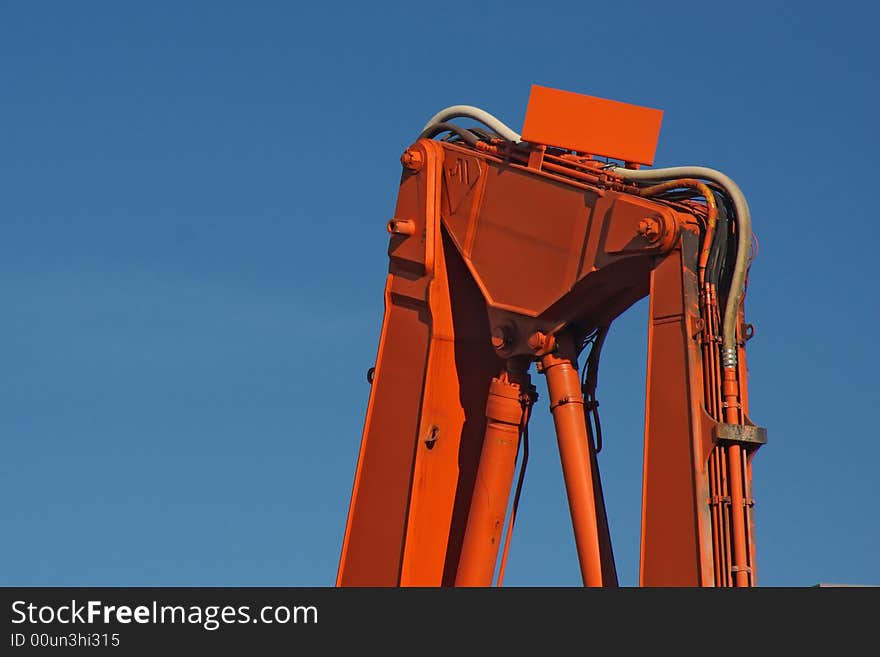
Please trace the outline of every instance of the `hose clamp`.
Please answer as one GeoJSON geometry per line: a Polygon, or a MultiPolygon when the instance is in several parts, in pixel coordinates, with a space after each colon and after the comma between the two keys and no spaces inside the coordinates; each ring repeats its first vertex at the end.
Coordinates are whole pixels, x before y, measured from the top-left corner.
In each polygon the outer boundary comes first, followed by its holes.
{"type": "Polygon", "coordinates": [[[735,369],[737,366],[737,349],[734,347],[727,347],[722,349],[722,367],[726,369],[735,369]]]}

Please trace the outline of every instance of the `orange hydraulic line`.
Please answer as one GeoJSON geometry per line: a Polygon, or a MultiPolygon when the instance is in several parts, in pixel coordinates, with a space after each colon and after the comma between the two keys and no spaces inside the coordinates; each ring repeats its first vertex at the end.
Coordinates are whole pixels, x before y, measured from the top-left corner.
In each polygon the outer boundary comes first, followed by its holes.
{"type": "MultiPolygon", "coordinates": [[[[717,482],[717,496],[718,531],[719,541],[716,555],[723,577],[718,586],[730,586],[730,546],[729,524],[727,520],[728,508],[723,498],[727,497],[724,483],[727,478],[726,465],[723,459],[723,447],[715,447],[713,451],[717,482]]],[[[706,318],[709,328],[709,362],[708,375],[712,389],[713,404],[710,413],[715,420],[721,422],[723,414],[721,391],[718,344],[720,318],[718,310],[715,286],[707,283],[708,309],[706,318]]]]}
{"type": "MultiPolygon", "coordinates": [[[[710,284],[705,284],[702,290],[701,299],[702,305],[701,312],[703,320],[702,343],[704,398],[706,410],[712,418],[719,420],[718,393],[716,376],[715,331],[715,313],[713,307],[710,284]]],[[[721,531],[722,498],[718,476],[718,460],[717,449],[713,448],[708,461],[709,488],[711,509],[714,573],[716,586],[723,586],[723,547],[725,539],[721,531]]]]}
{"type": "Polygon", "coordinates": [[[728,450],[729,455],[728,462],[730,481],[732,517],[734,545],[735,578],[736,586],[741,587],[749,586],[748,558],[745,519],[746,510],[744,502],[743,485],[742,448],[738,445],[729,445],[728,450]]]}
{"type": "Polygon", "coordinates": [[[582,171],[574,168],[571,166],[565,166],[550,162],[548,157],[543,164],[543,168],[560,174],[567,175],[594,185],[598,185],[600,182],[600,176],[582,171]]]}
{"type": "MultiPolygon", "coordinates": [[[[749,529],[747,525],[747,511],[745,505],[745,487],[743,459],[744,453],[739,444],[726,447],[717,447],[713,450],[714,464],[718,469],[715,473],[718,478],[718,499],[729,496],[729,517],[724,507],[719,507],[723,522],[719,527],[721,550],[715,554],[721,559],[724,577],[723,585],[749,586],[753,579],[750,573],[751,563],[749,548],[749,529]]],[[[720,355],[715,341],[718,335],[720,321],[717,305],[717,292],[714,285],[706,284],[708,307],[705,318],[708,323],[708,331],[710,340],[708,375],[713,389],[713,406],[709,412],[716,420],[734,424],[741,423],[738,384],[735,368],[726,367],[722,370],[719,366],[720,355]],[[723,370],[723,379],[719,380],[718,376],[723,370]]]]}
{"type": "MultiPolygon", "coordinates": [[[[702,320],[701,341],[704,405],[707,413],[715,420],[719,420],[719,410],[716,371],[717,361],[715,350],[716,324],[710,285],[707,283],[702,285],[700,292],[700,313],[702,320]]],[[[722,586],[723,568],[723,550],[726,539],[721,529],[721,515],[724,511],[721,506],[723,503],[718,475],[718,458],[717,449],[713,448],[708,461],[710,508],[712,523],[712,537],[714,574],[716,586],[722,586]]]]}
{"type": "Polygon", "coordinates": [[[711,503],[712,533],[713,547],[713,561],[715,581],[715,586],[723,586],[723,577],[722,540],[720,528],[720,495],[718,481],[717,454],[714,448],[710,454],[708,467],[711,503]]]}
{"type": "MultiPolygon", "coordinates": [[[[638,189],[634,184],[629,184],[611,170],[603,170],[595,173],[589,172],[594,167],[589,167],[581,162],[559,158],[550,154],[545,154],[541,168],[544,172],[548,172],[582,182],[589,185],[598,186],[631,193],[638,193],[638,189]]],[[[480,141],[476,144],[475,149],[523,166],[528,166],[528,153],[522,151],[480,141]]]]}
{"type": "Polygon", "coordinates": [[[704,196],[708,209],[706,232],[698,263],[700,284],[704,281],[704,276],[710,252],[711,245],[715,230],[717,218],[717,205],[714,195],[705,183],[696,179],[684,178],[653,185],[649,187],[641,188],[638,192],[639,196],[648,197],[670,190],[688,187],[698,190],[704,196]]]}
{"type": "MultiPolygon", "coordinates": [[[[487,424],[455,581],[455,586],[468,586],[487,587],[492,585],[515,468],[520,435],[520,427],[524,411],[520,400],[521,384],[510,382],[506,372],[491,382],[486,411],[487,424]]],[[[519,373],[518,377],[528,386],[528,373],[519,373]]]]}
{"type": "MultiPolygon", "coordinates": [[[[728,468],[732,516],[735,577],[736,585],[742,587],[749,585],[748,560],[745,523],[744,486],[742,460],[742,449],[740,445],[733,444],[728,446],[728,468]]],[[[725,422],[735,424],[740,422],[738,407],[738,387],[735,367],[724,367],[723,390],[725,405],[725,422]]]]}
{"type": "MultiPolygon", "coordinates": [[[[757,562],[756,564],[753,512],[754,499],[752,487],[752,478],[751,455],[746,453],[743,459],[745,463],[744,468],[745,494],[747,499],[746,512],[746,524],[749,554],[749,565],[751,569],[751,586],[757,586],[757,562]]],[[[747,382],[747,373],[746,354],[743,341],[738,350],[739,354],[738,363],[740,381],[747,382]]],[[[743,417],[748,417],[748,389],[744,384],[739,390],[740,411],[743,417]]],[[[739,312],[738,324],[743,327],[744,319],[742,305],[739,312]]]]}
{"type": "Polygon", "coordinates": [[[703,291],[703,301],[704,305],[703,318],[704,331],[703,336],[704,342],[703,346],[704,364],[704,389],[706,393],[706,410],[716,421],[720,420],[720,406],[719,402],[720,386],[717,379],[718,361],[717,346],[718,330],[717,310],[714,299],[711,284],[705,284],[703,291]]]}
{"type": "Polygon", "coordinates": [[[596,502],[583,408],[583,402],[578,371],[570,358],[556,354],[544,355],[541,362],[547,381],[551,411],[553,415],[581,571],[584,586],[603,586],[601,552],[596,507],[596,502]]]}
{"type": "Polygon", "coordinates": [[[718,550],[716,556],[723,571],[724,583],[718,586],[729,586],[731,558],[730,552],[729,505],[730,500],[727,482],[729,478],[723,446],[715,446],[712,451],[715,467],[715,478],[717,501],[716,507],[718,516],[718,550]]]}
{"type": "Polygon", "coordinates": [[[749,500],[746,506],[746,520],[747,540],[749,552],[749,565],[751,569],[751,586],[757,586],[757,580],[755,546],[754,528],[752,510],[753,501],[752,482],[751,460],[748,454],[744,455],[745,467],[746,494],[749,500]]]}

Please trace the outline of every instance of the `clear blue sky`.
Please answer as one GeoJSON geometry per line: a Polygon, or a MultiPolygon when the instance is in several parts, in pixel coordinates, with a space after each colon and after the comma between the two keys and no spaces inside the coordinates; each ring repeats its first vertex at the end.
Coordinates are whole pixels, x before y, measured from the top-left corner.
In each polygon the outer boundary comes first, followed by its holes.
{"type": "MultiPolygon", "coordinates": [[[[880,583],[877,399],[879,362],[875,195],[878,179],[877,9],[870,3],[676,3],[506,2],[434,3],[0,2],[0,409],[1,585],[330,585],[334,581],[368,392],[364,371],[373,363],[381,321],[387,238],[384,227],[396,202],[400,154],[434,111],[457,102],[482,106],[519,130],[532,83],[661,108],[665,111],[656,165],[703,164],[727,171],[748,194],[760,247],[747,299],[748,319],[758,327],[749,351],[752,418],[770,432],[754,466],[760,584],[803,586],[820,582],[880,583]]],[[[622,584],[637,583],[647,305],[639,303],[613,327],[603,354],[599,392],[606,446],[600,459],[622,584]]],[[[509,585],[578,585],[579,578],[552,425],[544,403],[532,423],[532,459],[507,573],[509,585]]]]}

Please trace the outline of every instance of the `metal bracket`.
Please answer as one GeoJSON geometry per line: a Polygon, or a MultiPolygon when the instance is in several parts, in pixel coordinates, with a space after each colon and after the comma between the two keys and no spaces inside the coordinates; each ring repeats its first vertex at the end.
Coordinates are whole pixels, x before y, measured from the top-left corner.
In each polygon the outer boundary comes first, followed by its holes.
{"type": "Polygon", "coordinates": [[[767,443],[767,432],[766,428],[750,425],[719,423],[714,427],[714,436],[719,444],[741,444],[748,448],[756,449],[762,445],[767,443]]]}
{"type": "Polygon", "coordinates": [[[555,408],[562,405],[575,403],[579,404],[583,404],[583,399],[580,397],[564,396],[554,403],[550,404],[550,411],[554,410],[555,408]]]}

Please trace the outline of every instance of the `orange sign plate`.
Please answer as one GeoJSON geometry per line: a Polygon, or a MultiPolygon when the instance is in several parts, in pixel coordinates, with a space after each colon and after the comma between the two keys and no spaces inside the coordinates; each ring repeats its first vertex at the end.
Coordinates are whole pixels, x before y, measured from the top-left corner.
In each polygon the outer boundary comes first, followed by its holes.
{"type": "Polygon", "coordinates": [[[522,136],[523,140],[645,165],[653,164],[663,114],[662,110],[654,109],[540,86],[532,85],[522,136]]]}

